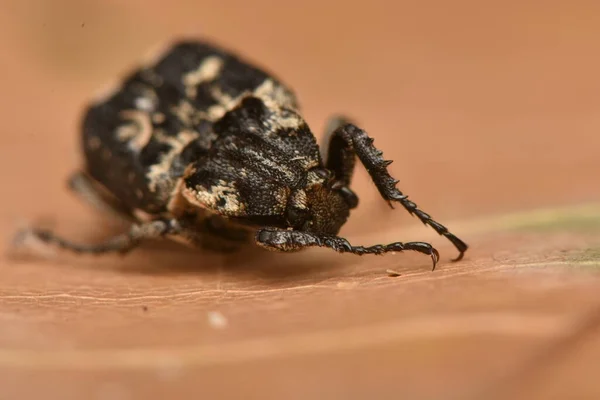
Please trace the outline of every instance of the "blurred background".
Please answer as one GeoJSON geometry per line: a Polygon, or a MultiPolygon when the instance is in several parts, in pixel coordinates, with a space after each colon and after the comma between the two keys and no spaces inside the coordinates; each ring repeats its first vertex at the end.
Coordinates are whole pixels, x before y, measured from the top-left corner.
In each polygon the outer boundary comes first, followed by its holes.
{"type": "MultiPolygon", "coordinates": [[[[209,38],[276,74],[297,92],[306,118],[319,141],[328,115],[346,113],[370,133],[392,164],[392,174],[400,180],[399,188],[420,206],[458,234],[469,235],[465,222],[517,212],[598,202],[600,198],[600,78],[600,3],[592,1],[368,1],[158,1],[4,0],[0,1],[1,85],[0,178],[4,186],[0,219],[4,243],[22,221],[49,219],[65,234],[87,239],[100,237],[110,230],[104,217],[96,215],[65,191],[65,179],[80,163],[78,128],[84,104],[140,63],[141,59],[181,37],[209,38]]],[[[267,295],[254,303],[227,293],[206,297],[201,290],[229,288],[266,290],[327,282],[337,288],[355,285],[407,260],[409,269],[419,277],[428,276],[428,261],[416,256],[384,261],[343,258],[342,265],[309,257],[318,269],[294,280],[281,271],[269,278],[240,276],[215,267],[204,275],[124,275],[106,266],[143,267],[150,260],[140,253],[127,260],[96,261],[101,272],[59,263],[41,267],[32,263],[15,269],[9,262],[2,269],[1,299],[4,333],[0,363],[10,376],[8,398],[37,398],[41,387],[61,398],[152,398],[152,394],[190,393],[198,374],[169,375],[156,387],[146,381],[156,376],[137,371],[131,355],[121,355],[129,375],[110,375],[110,367],[84,375],[79,386],[68,387],[71,375],[66,361],[59,367],[10,366],[27,357],[15,350],[52,349],[56,340],[67,350],[113,346],[127,348],[140,344],[131,332],[148,335],[147,346],[233,343],[248,336],[263,338],[267,329],[271,335],[294,334],[300,327],[334,329],[397,318],[399,313],[434,309],[449,300],[456,310],[504,308],[503,302],[492,296],[495,289],[508,290],[505,280],[484,284],[476,277],[466,283],[418,286],[361,292],[363,297],[326,293],[319,297],[321,308],[297,290],[291,300],[285,292],[274,292],[282,307],[261,309],[274,300],[267,295]],[[241,320],[223,338],[209,329],[194,333],[199,324],[193,317],[223,305],[241,320]],[[144,301],[155,302],[163,314],[140,316],[139,308],[144,301]],[[184,290],[191,297],[189,302],[159,296],[184,290]],[[83,311],[88,306],[98,314],[97,319],[83,311]],[[486,291],[484,305],[475,300],[486,291]],[[411,309],[411,296],[420,299],[411,309]],[[26,384],[31,377],[38,385],[26,384]]],[[[264,390],[255,398],[307,398],[349,398],[374,391],[388,398],[441,398],[440,393],[464,393],[472,382],[451,363],[439,368],[439,360],[421,344],[408,359],[402,358],[403,347],[379,348],[380,356],[346,354],[327,365],[347,372],[327,375],[332,370],[318,370],[328,383],[306,369],[315,360],[254,362],[254,379],[246,378],[241,362],[232,371],[222,367],[208,371],[213,395],[229,375],[247,398],[254,383],[264,390]],[[398,387],[391,369],[398,368],[410,376],[411,366],[425,358],[402,397],[396,397],[398,387]],[[456,380],[439,377],[437,390],[422,377],[455,370],[456,380]],[[259,379],[269,373],[281,380],[274,384],[259,379]]],[[[360,167],[354,187],[362,203],[342,232],[350,238],[417,240],[430,232],[402,210],[390,211],[360,167]]],[[[551,240],[541,238],[535,245],[512,233],[487,242],[474,236],[464,238],[475,247],[466,263],[454,270],[467,272],[509,259],[516,243],[522,251],[509,264],[540,259],[585,241],[565,231],[551,240]]],[[[571,300],[548,302],[537,291],[536,300],[563,309],[591,304],[580,287],[569,287],[571,300]]],[[[490,342],[464,350],[495,373],[509,368],[493,355],[481,360],[476,357],[490,342]]],[[[453,340],[432,347],[454,360],[464,357],[452,352],[453,340]]],[[[453,249],[435,236],[424,236],[443,248],[443,262],[454,256],[453,249]]],[[[505,354],[528,346],[493,343],[505,354]]],[[[269,258],[273,270],[286,263],[283,258],[269,258]]],[[[178,257],[179,264],[198,259],[198,254],[178,257]]],[[[218,360],[218,346],[208,352],[218,360]]],[[[177,364],[177,356],[163,356],[177,364]]],[[[522,303],[510,299],[516,310],[522,303]]]]}

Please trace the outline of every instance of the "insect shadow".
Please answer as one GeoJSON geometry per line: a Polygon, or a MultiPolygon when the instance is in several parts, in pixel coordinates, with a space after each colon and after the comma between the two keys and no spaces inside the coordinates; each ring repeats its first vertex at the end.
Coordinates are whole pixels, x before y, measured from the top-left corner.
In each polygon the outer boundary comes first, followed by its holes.
{"type": "MultiPolygon", "coordinates": [[[[246,246],[232,252],[216,252],[201,248],[192,248],[175,242],[158,240],[145,242],[133,251],[123,254],[114,254],[110,256],[84,255],[74,255],[68,252],[59,251],[44,253],[45,247],[36,248],[36,242],[28,242],[22,249],[7,253],[7,259],[14,263],[34,261],[51,263],[70,270],[75,266],[104,273],[111,270],[117,273],[162,276],[193,275],[200,277],[224,273],[242,279],[265,279],[271,281],[295,281],[311,276],[335,275],[337,271],[348,265],[348,258],[324,249],[312,249],[312,251],[282,255],[254,246],[246,246]]],[[[119,223],[104,222],[93,234],[83,233],[86,239],[98,239],[106,236],[119,227],[119,223]]]]}
{"type": "Polygon", "coordinates": [[[158,242],[153,245],[147,244],[140,248],[139,252],[133,253],[119,261],[118,270],[124,273],[151,275],[178,275],[187,274],[200,276],[218,273],[223,273],[242,278],[257,278],[281,281],[294,281],[310,277],[311,282],[315,277],[332,276],[339,275],[341,270],[359,261],[350,255],[340,257],[339,254],[329,252],[325,249],[315,249],[291,254],[281,255],[258,247],[248,246],[231,253],[216,253],[202,248],[183,248],[176,243],[164,242],[158,242]]]}

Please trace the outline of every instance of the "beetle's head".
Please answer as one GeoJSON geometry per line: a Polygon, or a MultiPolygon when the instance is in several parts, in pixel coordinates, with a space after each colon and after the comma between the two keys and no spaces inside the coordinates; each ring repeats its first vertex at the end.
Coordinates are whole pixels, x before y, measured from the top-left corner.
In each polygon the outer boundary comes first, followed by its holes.
{"type": "Polygon", "coordinates": [[[335,235],[346,221],[351,210],[358,205],[358,199],[354,192],[340,182],[335,180],[331,171],[320,168],[308,172],[308,183],[305,188],[296,190],[291,193],[287,205],[285,215],[288,225],[296,230],[335,235]]]}

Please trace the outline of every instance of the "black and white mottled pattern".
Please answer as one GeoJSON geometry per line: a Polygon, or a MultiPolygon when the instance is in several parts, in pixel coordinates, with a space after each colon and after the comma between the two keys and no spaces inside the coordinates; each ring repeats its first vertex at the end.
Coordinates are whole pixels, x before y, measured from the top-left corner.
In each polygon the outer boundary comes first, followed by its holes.
{"type": "Polygon", "coordinates": [[[115,93],[88,108],[83,124],[83,138],[87,172],[131,208],[153,213],[165,212],[177,180],[191,162],[204,158],[222,134],[216,133],[215,123],[223,119],[226,113],[241,105],[243,100],[251,96],[271,108],[273,122],[268,129],[292,129],[303,123],[297,112],[295,95],[272,76],[243,62],[229,53],[203,43],[183,42],[177,44],[152,65],[146,66],[125,79],[124,83],[115,93]],[[281,123],[276,114],[281,115],[281,123]]]}

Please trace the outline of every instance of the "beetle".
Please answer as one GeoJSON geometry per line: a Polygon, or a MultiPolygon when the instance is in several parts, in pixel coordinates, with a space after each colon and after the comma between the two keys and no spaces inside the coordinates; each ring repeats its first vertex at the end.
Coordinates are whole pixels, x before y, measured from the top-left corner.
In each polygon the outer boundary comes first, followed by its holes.
{"type": "Polygon", "coordinates": [[[85,162],[69,179],[69,188],[86,201],[131,221],[130,230],[100,243],[86,244],[73,242],[39,227],[24,232],[48,244],[81,253],[128,252],[147,239],[168,238],[194,246],[232,252],[251,240],[260,246],[272,251],[292,252],[315,246],[330,248],[341,253],[380,254],[410,250],[431,255],[434,270],[440,253],[427,242],[397,242],[385,245],[355,246],[337,235],[359,200],[350,187],[357,159],[365,167],[382,198],[392,207],[396,203],[450,241],[460,253],[453,261],[462,259],[468,245],[422,210],[396,187],[398,182],[387,172],[391,161],[384,159],[369,135],[346,117],[337,115],[329,120],[324,137],[323,153],[302,115],[295,93],[278,78],[225,49],[203,40],[179,39],[152,60],[134,69],[120,81],[118,89],[86,105],[81,123],[81,143],[85,162]]]}

